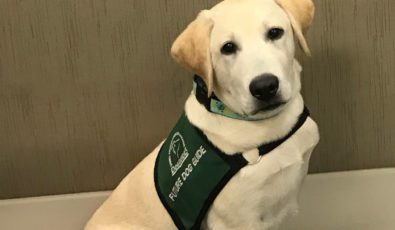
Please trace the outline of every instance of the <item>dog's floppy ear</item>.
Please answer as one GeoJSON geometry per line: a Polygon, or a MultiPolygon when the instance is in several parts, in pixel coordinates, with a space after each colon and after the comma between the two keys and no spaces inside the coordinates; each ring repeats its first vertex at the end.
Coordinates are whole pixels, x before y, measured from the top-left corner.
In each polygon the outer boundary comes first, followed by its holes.
{"type": "Polygon", "coordinates": [[[206,84],[209,96],[211,95],[213,88],[213,69],[211,61],[210,46],[210,37],[213,26],[213,21],[210,16],[210,12],[207,10],[205,10],[200,12],[196,19],[183,31],[175,41],[172,46],[171,51],[172,57],[180,64],[184,67],[192,71],[201,77],[202,77],[206,84]]]}
{"type": "Polygon", "coordinates": [[[310,57],[311,53],[304,36],[311,24],[314,18],[315,8],[314,4],[312,0],[276,0],[277,4],[279,4],[288,15],[295,34],[303,50],[310,57]]]}

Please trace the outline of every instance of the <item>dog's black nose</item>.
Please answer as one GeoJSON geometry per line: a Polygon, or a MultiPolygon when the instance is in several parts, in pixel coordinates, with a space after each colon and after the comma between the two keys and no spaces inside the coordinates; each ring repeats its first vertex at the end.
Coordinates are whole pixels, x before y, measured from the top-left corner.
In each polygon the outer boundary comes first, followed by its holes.
{"type": "Polygon", "coordinates": [[[264,101],[268,101],[272,99],[277,93],[279,86],[279,81],[277,77],[271,74],[264,74],[255,78],[250,84],[249,88],[252,95],[259,100],[264,101]]]}

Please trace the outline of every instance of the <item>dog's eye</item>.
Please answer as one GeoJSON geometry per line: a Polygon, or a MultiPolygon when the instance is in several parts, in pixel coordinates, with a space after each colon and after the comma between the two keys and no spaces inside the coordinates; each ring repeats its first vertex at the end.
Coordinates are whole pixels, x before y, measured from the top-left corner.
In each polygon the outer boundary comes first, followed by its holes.
{"type": "Polygon", "coordinates": [[[221,49],[221,53],[225,55],[230,55],[236,53],[238,48],[236,44],[232,42],[227,42],[227,43],[223,45],[221,49]]]}
{"type": "Polygon", "coordinates": [[[267,35],[268,39],[272,40],[276,40],[280,39],[283,35],[284,34],[284,30],[280,28],[271,28],[267,33],[267,35]]]}

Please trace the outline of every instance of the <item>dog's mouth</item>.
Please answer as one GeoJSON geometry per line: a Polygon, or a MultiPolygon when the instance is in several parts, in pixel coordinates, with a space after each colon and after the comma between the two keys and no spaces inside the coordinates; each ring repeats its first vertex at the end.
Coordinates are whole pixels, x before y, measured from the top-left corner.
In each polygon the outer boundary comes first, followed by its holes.
{"type": "Polygon", "coordinates": [[[281,107],[282,107],[288,102],[283,101],[277,102],[261,106],[255,110],[250,114],[255,115],[260,112],[270,112],[280,108],[281,107]]]}
{"type": "Polygon", "coordinates": [[[269,111],[274,110],[286,104],[286,102],[280,102],[272,104],[271,104],[261,109],[261,111],[269,111]]]}

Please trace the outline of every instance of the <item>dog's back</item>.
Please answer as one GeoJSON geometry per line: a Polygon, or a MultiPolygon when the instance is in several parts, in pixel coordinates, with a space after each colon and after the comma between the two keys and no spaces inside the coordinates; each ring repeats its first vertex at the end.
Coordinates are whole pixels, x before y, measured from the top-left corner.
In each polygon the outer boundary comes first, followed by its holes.
{"type": "Polygon", "coordinates": [[[153,176],[155,160],[161,145],[161,144],[151,153],[128,174],[110,196],[96,212],[86,226],[86,230],[110,230],[120,229],[124,230],[129,229],[176,229],[170,217],[158,198],[154,184],[153,176]]]}

